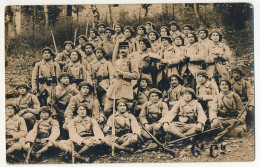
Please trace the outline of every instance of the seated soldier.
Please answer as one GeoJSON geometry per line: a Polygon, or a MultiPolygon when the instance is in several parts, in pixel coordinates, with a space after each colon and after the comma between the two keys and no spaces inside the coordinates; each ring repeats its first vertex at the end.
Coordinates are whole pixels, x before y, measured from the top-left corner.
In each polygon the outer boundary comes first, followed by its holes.
{"type": "Polygon", "coordinates": [[[221,132],[223,130],[235,121],[239,121],[238,122],[239,125],[234,128],[228,135],[234,137],[238,136],[242,136],[244,133],[246,129],[245,118],[247,113],[245,110],[240,117],[236,120],[237,116],[243,111],[244,106],[240,98],[237,94],[232,91],[230,82],[226,79],[222,79],[220,80],[220,84],[219,86],[220,92],[213,100],[213,104],[209,111],[209,118],[211,122],[211,128],[216,128],[220,127],[221,132]]]}
{"type": "Polygon", "coordinates": [[[32,95],[29,91],[30,88],[24,83],[18,83],[16,89],[18,90],[19,96],[19,97],[15,99],[15,104],[18,108],[19,110],[18,115],[23,117],[25,120],[27,127],[28,131],[32,129],[36,120],[37,111],[40,107],[40,103],[38,99],[35,95],[32,95]]]}
{"type": "Polygon", "coordinates": [[[143,104],[149,100],[149,88],[151,84],[150,78],[143,76],[142,77],[137,83],[137,87],[134,91],[134,97],[133,110],[133,114],[136,116],[134,117],[138,117],[141,111],[143,104]]]}
{"type": "Polygon", "coordinates": [[[128,108],[127,101],[123,99],[121,99],[117,101],[117,112],[109,117],[106,125],[104,128],[103,132],[108,135],[106,136],[104,141],[106,145],[111,146],[114,144],[114,148],[122,150],[133,151],[133,146],[138,143],[138,138],[141,134],[141,128],[138,123],[135,117],[130,113],[128,108]],[[112,135],[111,130],[113,126],[115,126],[115,133],[114,140],[112,135]],[[112,142],[114,141],[115,143],[112,142]],[[113,124],[114,121],[114,125],[113,124]]]}
{"type": "Polygon", "coordinates": [[[170,88],[166,91],[164,93],[164,102],[166,102],[168,104],[169,108],[172,108],[176,102],[180,99],[181,95],[181,92],[184,87],[181,85],[183,85],[183,81],[178,75],[174,74],[169,77],[170,82],[169,80],[169,82],[170,88]]]}
{"type": "MultiPolygon", "coordinates": [[[[161,125],[162,124],[158,123],[166,114],[169,111],[168,108],[167,104],[164,102],[162,102],[162,92],[159,90],[155,88],[151,88],[149,92],[149,101],[146,102],[143,106],[139,116],[141,125],[144,125],[145,129],[151,132],[155,136],[161,135],[162,133],[161,125]]],[[[141,135],[147,139],[151,139],[150,135],[146,132],[143,130],[141,135]]]]}
{"type": "Polygon", "coordinates": [[[8,101],[7,101],[5,106],[6,116],[5,120],[6,128],[6,153],[7,155],[12,153],[15,151],[21,151],[25,144],[25,137],[27,133],[27,129],[26,124],[24,118],[17,115],[18,110],[14,104],[12,102],[8,101]]]}
{"type": "Polygon", "coordinates": [[[182,91],[182,97],[165,116],[160,120],[158,124],[163,125],[164,131],[168,132],[176,137],[180,137],[181,138],[189,136],[196,133],[197,132],[201,132],[204,130],[204,126],[207,119],[207,118],[202,108],[201,104],[196,101],[195,98],[196,98],[194,90],[191,88],[184,88],[182,91]]]}
{"type": "Polygon", "coordinates": [[[56,147],[57,147],[57,141],[56,141],[60,135],[59,123],[51,117],[51,111],[49,107],[45,106],[44,106],[40,108],[39,112],[40,120],[37,120],[33,128],[28,134],[26,137],[25,144],[25,150],[29,150],[32,145],[33,147],[33,152],[37,152],[33,155],[38,159],[39,159],[43,153],[49,150],[49,148],[56,147]]]}
{"type": "Polygon", "coordinates": [[[58,146],[62,151],[69,152],[70,154],[75,153],[75,157],[85,161],[89,163],[89,159],[88,157],[86,158],[81,155],[86,152],[92,147],[102,144],[104,137],[103,133],[100,128],[95,118],[91,117],[86,113],[91,111],[89,109],[85,104],[80,104],[77,110],[77,116],[75,116],[73,120],[69,123],[68,128],[69,132],[70,140],[63,140],[59,141],[58,146]],[[73,145],[74,143],[74,147],[73,149],[73,145]]]}

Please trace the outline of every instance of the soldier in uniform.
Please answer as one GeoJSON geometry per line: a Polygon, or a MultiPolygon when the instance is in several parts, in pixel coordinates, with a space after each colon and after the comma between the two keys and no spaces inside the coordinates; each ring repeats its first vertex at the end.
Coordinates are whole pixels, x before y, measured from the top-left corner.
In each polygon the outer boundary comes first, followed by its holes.
{"type": "Polygon", "coordinates": [[[33,128],[28,134],[26,137],[25,144],[25,150],[29,150],[32,145],[33,145],[36,159],[39,159],[42,155],[43,153],[47,152],[50,148],[54,148],[57,147],[57,140],[60,135],[59,123],[51,117],[51,111],[49,107],[45,106],[42,106],[39,111],[40,119],[36,121],[36,122],[33,128]]]}
{"type": "Polygon", "coordinates": [[[169,37],[170,33],[170,32],[167,26],[162,26],[160,29],[160,35],[159,39],[158,39],[161,46],[161,48],[162,46],[163,48],[162,43],[161,40],[162,42],[161,38],[164,37],[169,37]]]}
{"type": "Polygon", "coordinates": [[[95,60],[96,60],[96,57],[94,53],[95,47],[92,43],[86,43],[85,49],[84,50],[84,54],[80,54],[82,55],[81,62],[83,66],[87,69],[89,63],[90,63],[95,60]]]}
{"type": "Polygon", "coordinates": [[[114,62],[114,72],[113,79],[110,86],[109,87],[107,93],[107,97],[106,102],[104,108],[105,115],[108,117],[112,112],[113,100],[124,98],[122,99],[133,100],[133,85],[131,84],[131,80],[137,80],[139,75],[138,68],[138,66],[135,60],[129,58],[129,43],[127,42],[120,42],[119,44],[120,58],[114,62]]]}
{"type": "Polygon", "coordinates": [[[180,100],[181,96],[182,89],[184,88],[183,85],[183,80],[178,76],[180,75],[172,74],[169,78],[169,82],[170,88],[166,91],[164,93],[164,102],[166,102],[168,104],[169,108],[172,108],[176,102],[180,100]]]}
{"type": "Polygon", "coordinates": [[[112,28],[108,27],[106,27],[105,32],[106,38],[102,41],[100,42],[98,46],[103,48],[106,54],[106,60],[112,61],[110,60],[112,60],[112,56],[114,48],[114,43],[112,37],[113,33],[114,35],[114,30],[112,28]]]}
{"type": "Polygon", "coordinates": [[[154,30],[155,27],[154,26],[152,22],[148,21],[145,23],[145,28],[147,32],[147,33],[153,30],[154,30]]]}
{"type": "Polygon", "coordinates": [[[96,48],[98,45],[102,40],[99,35],[98,31],[96,29],[92,28],[90,31],[90,33],[89,42],[92,43],[96,48]]]}
{"type": "Polygon", "coordinates": [[[78,40],[79,45],[75,48],[83,51],[85,50],[81,49],[86,46],[86,44],[88,41],[87,37],[85,35],[81,35],[77,38],[78,40]]]}
{"type": "Polygon", "coordinates": [[[127,106],[127,101],[123,99],[119,99],[121,100],[118,100],[116,105],[117,109],[117,112],[109,117],[106,125],[104,128],[103,132],[109,135],[106,135],[104,140],[105,144],[111,147],[112,146],[112,142],[114,142],[114,148],[122,150],[133,151],[132,147],[136,145],[141,134],[141,128],[138,123],[134,115],[132,115],[129,111],[128,104],[127,106]],[[113,134],[111,134],[111,130],[113,126],[115,126],[115,135],[113,140],[113,134]],[[113,124],[114,121],[114,125],[113,124]]]}
{"type": "Polygon", "coordinates": [[[213,104],[210,109],[209,112],[209,117],[211,124],[211,128],[216,128],[220,127],[220,131],[224,130],[228,126],[235,121],[238,121],[237,125],[229,134],[229,136],[237,137],[238,136],[243,136],[243,135],[246,130],[245,118],[247,113],[244,111],[241,116],[238,120],[236,120],[237,116],[241,113],[244,107],[244,106],[239,96],[235,93],[232,90],[230,82],[226,79],[221,79],[219,84],[220,92],[213,100],[213,104]]]}
{"type": "Polygon", "coordinates": [[[94,84],[94,89],[96,89],[96,92],[95,92],[99,100],[99,102],[101,105],[102,110],[104,107],[106,97],[106,93],[111,82],[113,78],[113,67],[112,63],[104,58],[106,54],[103,48],[99,47],[97,47],[94,52],[96,56],[96,59],[89,64],[88,69],[88,74],[89,74],[88,78],[88,82],[92,82],[90,83],[94,84]]]}
{"type": "Polygon", "coordinates": [[[188,38],[188,34],[192,32],[193,31],[194,31],[193,25],[192,27],[190,24],[185,24],[183,27],[184,40],[184,44],[187,45],[189,42],[188,38]]]}
{"type": "Polygon", "coordinates": [[[69,55],[70,59],[71,59],[70,63],[67,64],[64,68],[64,72],[67,72],[70,76],[72,80],[71,82],[75,87],[79,85],[80,82],[88,80],[87,79],[87,71],[85,67],[81,64],[81,54],[76,50],[71,50],[70,54],[69,55]]]}
{"type": "MultiPolygon", "coordinates": [[[[162,135],[163,128],[162,130],[161,125],[159,122],[167,113],[168,111],[169,113],[168,107],[166,103],[162,101],[162,92],[159,90],[155,88],[153,88],[149,90],[149,101],[146,102],[142,107],[142,109],[139,116],[140,122],[143,126],[144,124],[145,129],[151,132],[152,132],[153,135],[156,136],[162,135]]],[[[143,130],[141,135],[147,139],[151,139],[150,135],[146,132],[143,130]]]]}
{"type": "Polygon", "coordinates": [[[87,106],[89,111],[90,111],[88,114],[97,120],[98,120],[99,123],[104,121],[105,120],[103,114],[99,112],[100,106],[98,99],[92,94],[93,90],[93,88],[90,83],[84,81],[80,83],[79,86],[80,93],[79,93],[76,95],[71,97],[70,101],[67,108],[66,109],[64,114],[65,118],[65,122],[63,126],[63,128],[67,130],[68,128],[68,124],[74,117],[73,112],[78,108],[81,103],[83,103],[87,106]]]}
{"type": "Polygon", "coordinates": [[[115,33],[112,37],[114,45],[115,44],[117,40],[122,39],[124,35],[123,32],[123,27],[118,23],[114,24],[114,27],[113,27],[115,31],[115,33]]]}
{"type": "Polygon", "coordinates": [[[106,26],[104,23],[100,23],[97,25],[97,29],[100,37],[103,42],[106,38],[105,30],[106,26]]]}
{"type": "Polygon", "coordinates": [[[52,90],[52,84],[56,84],[57,83],[57,79],[59,76],[61,71],[60,68],[59,64],[53,61],[54,56],[55,56],[51,49],[52,48],[47,47],[42,50],[42,61],[38,62],[35,66],[32,73],[32,92],[37,95],[41,105],[47,105],[47,99],[52,90]]]}
{"type": "Polygon", "coordinates": [[[160,41],[158,40],[159,38],[159,34],[156,32],[158,31],[152,30],[148,32],[148,38],[150,42],[151,46],[150,51],[153,53],[159,53],[159,51],[161,48],[160,41]]]}
{"type": "Polygon", "coordinates": [[[57,55],[55,59],[55,63],[56,61],[60,66],[61,70],[62,70],[64,66],[70,62],[70,58],[69,55],[71,50],[75,48],[73,42],[71,41],[65,41],[63,47],[64,45],[64,49],[63,52],[62,52],[58,54],[57,55]]]}
{"type": "Polygon", "coordinates": [[[145,26],[141,25],[137,27],[136,31],[137,33],[135,39],[136,51],[139,51],[140,49],[140,45],[139,44],[141,39],[145,39],[143,38],[147,39],[147,32],[145,28],[145,26]]]}
{"type": "Polygon", "coordinates": [[[10,101],[6,101],[5,110],[5,118],[6,136],[6,153],[7,155],[13,153],[13,152],[22,150],[25,145],[25,138],[27,134],[27,129],[25,121],[23,117],[21,117],[17,114],[18,112],[18,110],[14,104],[10,101]]]}
{"type": "Polygon", "coordinates": [[[172,108],[159,122],[158,125],[163,125],[164,131],[168,132],[176,137],[180,137],[181,138],[189,136],[198,132],[202,132],[204,130],[204,126],[207,119],[207,118],[202,108],[201,104],[196,101],[195,98],[196,98],[194,90],[191,88],[184,88],[182,91],[182,97],[172,108]]]}
{"type": "Polygon", "coordinates": [[[185,54],[184,38],[182,36],[178,36],[174,38],[173,41],[172,45],[173,47],[174,52],[176,57],[180,57],[181,59],[180,64],[179,62],[178,72],[179,70],[179,73],[182,68],[184,64],[183,61],[185,57],[184,54],[185,56],[184,52],[185,54]]]}
{"type": "Polygon", "coordinates": [[[102,144],[104,139],[104,135],[99,126],[95,118],[91,117],[87,112],[90,112],[89,108],[83,104],[79,104],[78,108],[77,109],[77,115],[70,122],[68,126],[70,140],[63,140],[59,141],[58,146],[61,150],[65,152],[69,152],[71,155],[74,152],[76,158],[78,158],[85,161],[85,162],[89,162],[89,158],[87,157],[82,156],[82,154],[87,152],[89,149],[102,144]]]}
{"type": "Polygon", "coordinates": [[[28,129],[28,131],[32,129],[34,124],[36,120],[36,115],[38,114],[38,110],[40,107],[40,103],[38,99],[35,95],[32,95],[29,91],[30,88],[24,83],[18,83],[16,88],[20,96],[15,99],[15,104],[18,108],[19,110],[18,115],[24,118],[28,129]]]}
{"type": "Polygon", "coordinates": [[[246,105],[247,102],[248,104],[248,100],[252,99],[247,109],[247,114],[246,119],[247,129],[253,129],[254,127],[254,90],[252,86],[249,81],[247,81],[242,77],[245,75],[241,67],[236,66],[232,68],[231,73],[232,73],[231,84],[233,92],[239,95],[244,105],[246,105]]]}
{"type": "Polygon", "coordinates": [[[207,52],[209,51],[208,48],[209,50],[210,41],[208,37],[208,29],[207,29],[204,27],[200,27],[198,30],[198,41],[203,48],[204,50],[204,55],[207,57],[209,53],[207,52]]]}
{"type": "Polygon", "coordinates": [[[173,41],[175,37],[180,36],[184,37],[184,33],[183,35],[180,31],[180,27],[177,22],[173,21],[170,21],[168,25],[170,30],[170,36],[173,41]]]}

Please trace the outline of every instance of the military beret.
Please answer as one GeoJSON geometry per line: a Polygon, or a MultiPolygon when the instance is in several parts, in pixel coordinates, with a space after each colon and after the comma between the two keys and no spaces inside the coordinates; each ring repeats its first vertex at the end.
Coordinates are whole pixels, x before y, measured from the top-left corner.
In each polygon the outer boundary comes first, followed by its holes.
{"type": "Polygon", "coordinates": [[[170,21],[168,25],[169,25],[169,27],[172,25],[174,25],[178,28],[176,29],[180,29],[180,27],[176,21],[170,21]]]}
{"type": "Polygon", "coordinates": [[[205,70],[200,70],[197,72],[197,76],[200,75],[205,76],[203,77],[208,78],[208,76],[205,70]]]}
{"type": "Polygon", "coordinates": [[[118,99],[116,104],[118,107],[119,103],[123,103],[127,105],[128,103],[129,102],[125,99],[119,99],[119,101],[118,99]]]}
{"type": "Polygon", "coordinates": [[[94,28],[90,29],[90,33],[92,30],[94,32],[96,36],[100,36],[99,35],[98,31],[94,28]]]}
{"type": "Polygon", "coordinates": [[[38,111],[39,116],[41,113],[42,112],[44,111],[49,113],[50,115],[53,114],[49,106],[42,106],[38,111]]]}
{"type": "Polygon", "coordinates": [[[103,47],[96,47],[94,51],[95,55],[97,50],[101,50],[103,52],[103,56],[107,55],[106,54],[106,53],[103,47]]]}
{"type": "Polygon", "coordinates": [[[81,60],[81,53],[76,49],[72,49],[69,54],[68,56],[70,57],[72,53],[72,52],[76,52],[78,56],[78,60],[81,60]]]}
{"type": "Polygon", "coordinates": [[[189,24],[185,24],[183,27],[183,30],[186,26],[187,27],[191,30],[194,30],[193,26],[189,24]]]}
{"type": "Polygon", "coordinates": [[[182,42],[182,45],[184,45],[184,38],[183,37],[179,35],[180,36],[175,36],[173,40],[174,42],[176,38],[180,38],[182,42]]]}
{"type": "Polygon", "coordinates": [[[155,88],[153,88],[149,90],[149,98],[151,94],[154,93],[158,94],[159,98],[162,98],[162,93],[159,89],[155,88]]]}
{"type": "Polygon", "coordinates": [[[181,93],[184,94],[186,92],[188,92],[192,94],[194,100],[196,97],[195,92],[192,88],[186,87],[184,88],[183,88],[181,93]]]}
{"type": "Polygon", "coordinates": [[[12,106],[16,114],[17,113],[19,112],[19,111],[16,105],[15,106],[15,102],[12,100],[6,100],[5,105],[5,107],[12,106]]]}
{"type": "Polygon", "coordinates": [[[129,43],[127,42],[119,42],[119,48],[122,47],[129,47],[129,43]]]}
{"type": "Polygon", "coordinates": [[[144,30],[144,34],[148,34],[147,33],[146,29],[144,25],[139,25],[136,30],[137,32],[138,30],[138,29],[142,28],[144,30]]]}
{"type": "Polygon", "coordinates": [[[231,84],[229,80],[225,78],[221,78],[219,81],[219,86],[220,84],[220,83],[224,81],[225,82],[228,84],[229,88],[229,90],[233,89],[231,88],[231,84]]]}
{"type": "Polygon", "coordinates": [[[168,27],[167,26],[163,26],[160,28],[160,32],[162,29],[166,29],[167,33],[167,35],[170,35],[170,32],[168,27]]]}
{"type": "Polygon", "coordinates": [[[145,38],[141,38],[139,41],[139,43],[142,42],[144,42],[147,48],[151,48],[151,44],[149,40],[145,38]]]}
{"type": "Polygon", "coordinates": [[[71,44],[73,49],[75,48],[75,47],[72,41],[65,41],[63,45],[64,47],[64,49],[67,44],[71,44]]]}
{"type": "Polygon", "coordinates": [[[154,33],[156,36],[156,41],[159,37],[159,35],[157,31],[156,30],[152,30],[148,32],[148,37],[150,33],[154,33]]]}
{"type": "Polygon", "coordinates": [[[26,83],[22,82],[21,82],[17,84],[16,89],[17,90],[21,87],[22,87],[28,90],[30,89],[28,85],[26,83]]]}
{"type": "Polygon", "coordinates": [[[194,36],[195,40],[195,42],[198,42],[198,38],[196,33],[194,32],[196,31],[191,31],[187,34],[192,34],[194,36]]]}
{"type": "Polygon", "coordinates": [[[184,81],[180,76],[176,74],[173,74],[169,76],[169,80],[170,79],[173,77],[177,78],[177,79],[182,86],[184,82],[184,81]]]}
{"type": "Polygon", "coordinates": [[[207,34],[208,36],[208,29],[204,26],[200,26],[198,30],[196,31],[200,32],[201,31],[205,31],[207,34]]]}
{"type": "Polygon", "coordinates": [[[77,39],[80,40],[78,39],[82,38],[87,42],[88,41],[87,36],[84,35],[80,35],[80,37],[79,35],[77,39]]]}
{"type": "Polygon", "coordinates": [[[231,72],[236,71],[240,73],[241,75],[245,75],[241,67],[237,66],[235,66],[231,68],[231,72]]]}
{"type": "Polygon", "coordinates": [[[123,31],[123,28],[120,23],[114,23],[114,27],[113,27],[115,30],[115,26],[120,26],[122,31],[123,31]]]}
{"type": "Polygon", "coordinates": [[[106,27],[104,32],[109,31],[113,34],[115,33],[114,29],[113,29],[110,27],[106,27]]]}
{"type": "Polygon", "coordinates": [[[90,91],[88,92],[91,93],[93,92],[93,87],[89,82],[85,81],[84,81],[79,84],[79,89],[80,91],[81,87],[85,86],[89,86],[88,87],[90,91]]]}
{"type": "Polygon", "coordinates": [[[59,76],[58,80],[60,81],[63,77],[70,77],[70,75],[66,72],[62,72],[59,76]]]}
{"type": "Polygon", "coordinates": [[[151,85],[152,81],[151,82],[150,78],[146,77],[148,76],[142,75],[141,79],[139,79],[139,81],[146,80],[148,85],[151,85]]]}
{"type": "Polygon", "coordinates": [[[145,22],[145,25],[149,24],[152,25],[154,24],[150,21],[145,22]]]}
{"type": "Polygon", "coordinates": [[[87,46],[91,46],[92,50],[95,50],[95,46],[91,43],[87,42],[85,45],[84,50],[86,47],[87,46]]]}
{"type": "Polygon", "coordinates": [[[49,51],[52,56],[54,57],[55,55],[51,48],[50,47],[46,47],[42,49],[41,53],[42,53],[43,55],[44,51],[49,51]]]}
{"type": "Polygon", "coordinates": [[[171,42],[172,44],[172,39],[170,37],[166,36],[163,37],[162,35],[161,40],[162,41],[164,39],[168,40],[170,44],[171,42]]]}
{"type": "Polygon", "coordinates": [[[130,26],[125,26],[124,28],[124,32],[127,28],[128,31],[129,29],[131,33],[133,37],[135,33],[132,27],[130,26]]]}
{"type": "Polygon", "coordinates": [[[221,31],[217,29],[214,29],[210,32],[209,37],[210,40],[213,33],[218,33],[219,35],[219,40],[221,43],[222,39],[222,35],[221,31]]]}
{"type": "Polygon", "coordinates": [[[97,29],[98,28],[101,26],[107,27],[106,26],[104,23],[100,23],[97,25],[97,29]]]}

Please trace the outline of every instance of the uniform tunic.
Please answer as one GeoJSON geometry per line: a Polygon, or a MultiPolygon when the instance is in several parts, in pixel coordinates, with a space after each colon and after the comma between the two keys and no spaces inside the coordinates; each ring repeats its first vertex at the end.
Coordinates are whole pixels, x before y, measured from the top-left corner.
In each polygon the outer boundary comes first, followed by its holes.
{"type": "Polygon", "coordinates": [[[213,99],[218,93],[219,92],[218,87],[215,82],[207,80],[205,83],[201,84],[197,83],[196,90],[196,96],[202,96],[202,101],[212,101],[213,99]]]}
{"type": "Polygon", "coordinates": [[[73,62],[71,62],[64,67],[64,71],[65,71],[72,77],[72,81],[73,79],[76,80],[80,79],[86,81],[87,79],[87,71],[85,67],[79,62],[81,61],[79,61],[75,63],[73,62]]]}
{"type": "Polygon", "coordinates": [[[36,96],[29,93],[26,93],[25,96],[19,95],[20,96],[15,99],[15,105],[18,106],[18,107],[20,111],[24,109],[28,109],[28,108],[32,109],[32,114],[36,115],[38,114],[37,111],[40,107],[40,104],[36,96]]]}
{"type": "Polygon", "coordinates": [[[70,57],[69,56],[70,52],[66,50],[65,50],[62,52],[57,54],[56,59],[55,57],[55,62],[57,62],[60,66],[61,70],[62,70],[64,66],[70,62],[70,57]]]}
{"type": "Polygon", "coordinates": [[[114,48],[114,43],[112,38],[110,39],[106,38],[98,44],[98,46],[103,48],[104,49],[106,54],[106,58],[107,60],[111,60],[112,58],[112,56],[114,48]]]}
{"type": "Polygon", "coordinates": [[[90,36],[89,38],[89,42],[95,46],[95,49],[102,40],[99,36],[96,36],[93,40],[90,36]]]}
{"type": "Polygon", "coordinates": [[[164,101],[168,102],[170,108],[172,108],[177,101],[180,100],[181,96],[181,92],[184,87],[181,85],[179,84],[175,87],[170,87],[168,91],[167,90],[166,95],[164,101]]]}
{"type": "Polygon", "coordinates": [[[82,60],[82,64],[87,70],[89,63],[91,63],[92,61],[96,61],[96,57],[94,53],[90,54],[92,55],[86,55],[85,52],[83,55],[82,53],[82,58],[81,62],[82,60]]]}

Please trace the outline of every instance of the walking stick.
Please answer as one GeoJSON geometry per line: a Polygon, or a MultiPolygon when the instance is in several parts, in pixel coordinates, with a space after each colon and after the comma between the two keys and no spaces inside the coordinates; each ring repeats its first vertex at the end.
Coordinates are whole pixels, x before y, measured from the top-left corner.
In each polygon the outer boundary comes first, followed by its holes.
{"type": "Polygon", "coordinates": [[[54,35],[52,31],[53,30],[50,30],[51,32],[52,37],[54,45],[55,51],[56,55],[57,53],[57,49],[54,35]]]}
{"type": "Polygon", "coordinates": [[[77,29],[75,29],[74,36],[74,42],[73,43],[75,47],[76,44],[76,39],[77,33],[77,29]]]}
{"type": "Polygon", "coordinates": [[[87,21],[86,30],[86,36],[88,36],[88,29],[89,23],[87,21]]]}

